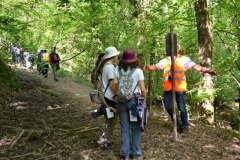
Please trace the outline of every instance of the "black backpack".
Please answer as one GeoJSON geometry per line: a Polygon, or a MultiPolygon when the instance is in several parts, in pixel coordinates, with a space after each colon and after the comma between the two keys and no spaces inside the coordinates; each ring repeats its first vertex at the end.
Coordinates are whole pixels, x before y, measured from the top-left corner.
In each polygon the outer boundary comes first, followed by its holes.
{"type": "Polygon", "coordinates": [[[59,61],[58,56],[55,52],[54,54],[51,54],[51,58],[53,63],[58,63],[59,61]]]}

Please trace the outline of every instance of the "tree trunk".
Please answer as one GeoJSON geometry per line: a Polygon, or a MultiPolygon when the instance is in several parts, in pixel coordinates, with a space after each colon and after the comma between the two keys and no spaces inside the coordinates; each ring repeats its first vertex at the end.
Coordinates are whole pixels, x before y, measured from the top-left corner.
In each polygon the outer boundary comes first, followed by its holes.
{"type": "MultiPolygon", "coordinates": [[[[197,0],[195,3],[195,9],[197,26],[198,34],[198,53],[200,64],[201,66],[212,69],[212,51],[213,53],[212,41],[213,37],[212,36],[212,32],[210,23],[208,15],[208,9],[207,0],[197,0]]],[[[206,94],[208,98],[204,99],[202,103],[202,106],[204,111],[204,115],[208,123],[211,124],[214,122],[214,118],[213,93],[213,87],[214,85],[211,76],[208,74],[203,74],[200,87],[199,94],[206,94]]]]}
{"type": "MultiPolygon", "coordinates": [[[[238,19],[236,27],[237,31],[237,35],[240,35],[240,20],[238,19]]],[[[239,86],[238,90],[239,92],[238,99],[237,103],[238,101],[239,106],[237,107],[239,107],[238,112],[240,116],[240,86],[239,86]]],[[[238,53],[240,53],[240,38],[238,38],[238,42],[237,46],[238,50],[238,53]]],[[[240,67],[238,66],[237,66],[238,68],[240,67]]],[[[239,17],[240,17],[240,16],[236,16],[239,17]]],[[[237,63],[236,65],[238,65],[237,63]]]]}

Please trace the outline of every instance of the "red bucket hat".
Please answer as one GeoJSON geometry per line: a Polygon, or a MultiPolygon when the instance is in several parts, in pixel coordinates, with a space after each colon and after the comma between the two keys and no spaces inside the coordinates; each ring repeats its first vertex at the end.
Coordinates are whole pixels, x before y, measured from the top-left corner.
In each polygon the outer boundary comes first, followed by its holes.
{"type": "Polygon", "coordinates": [[[138,60],[137,53],[132,49],[125,49],[122,56],[120,61],[122,62],[126,62],[129,63],[134,62],[138,60]]]}

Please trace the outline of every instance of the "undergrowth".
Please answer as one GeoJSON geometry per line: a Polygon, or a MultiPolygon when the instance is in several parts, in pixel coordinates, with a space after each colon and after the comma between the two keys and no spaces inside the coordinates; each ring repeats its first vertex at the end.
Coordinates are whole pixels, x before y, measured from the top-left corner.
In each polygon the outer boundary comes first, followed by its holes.
{"type": "Polygon", "coordinates": [[[15,72],[0,59],[0,87],[3,88],[8,88],[12,90],[17,91],[20,89],[21,89],[21,84],[18,80],[17,78],[18,76],[16,72],[15,72]]]}

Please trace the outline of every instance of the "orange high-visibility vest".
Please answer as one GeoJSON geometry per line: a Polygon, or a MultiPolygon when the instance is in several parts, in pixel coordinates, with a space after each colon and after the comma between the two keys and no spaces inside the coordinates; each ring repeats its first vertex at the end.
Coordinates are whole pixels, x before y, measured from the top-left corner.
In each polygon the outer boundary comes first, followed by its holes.
{"type": "MultiPolygon", "coordinates": [[[[175,79],[175,91],[186,91],[187,89],[186,77],[185,73],[186,69],[184,68],[184,64],[182,64],[181,59],[185,56],[179,55],[178,55],[174,62],[174,69],[175,75],[174,73],[175,79]]],[[[172,79],[171,72],[171,58],[167,56],[166,61],[164,68],[164,76],[163,74],[164,82],[164,91],[171,91],[172,89],[172,82],[171,77],[172,79]]]]}

